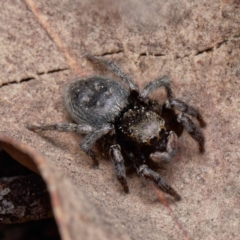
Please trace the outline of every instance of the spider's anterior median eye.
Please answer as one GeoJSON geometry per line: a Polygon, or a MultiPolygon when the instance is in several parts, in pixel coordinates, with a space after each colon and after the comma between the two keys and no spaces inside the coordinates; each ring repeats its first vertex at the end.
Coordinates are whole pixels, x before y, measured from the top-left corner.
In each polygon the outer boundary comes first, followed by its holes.
{"type": "Polygon", "coordinates": [[[164,128],[163,128],[159,131],[159,135],[160,139],[164,137],[165,133],[166,132],[164,128]]]}
{"type": "Polygon", "coordinates": [[[157,143],[159,139],[157,138],[159,137],[154,137],[150,139],[150,145],[153,145],[157,143]]]}

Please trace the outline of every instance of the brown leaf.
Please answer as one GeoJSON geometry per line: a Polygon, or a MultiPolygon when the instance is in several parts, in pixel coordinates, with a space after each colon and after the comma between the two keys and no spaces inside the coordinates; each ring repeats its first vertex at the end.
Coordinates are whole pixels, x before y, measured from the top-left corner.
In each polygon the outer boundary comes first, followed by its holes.
{"type": "MultiPolygon", "coordinates": [[[[240,41],[239,37],[240,27],[240,9],[235,1],[154,1],[95,1],[58,1],[26,1],[27,5],[22,1],[3,1],[0,11],[2,27],[1,36],[0,81],[0,117],[1,131],[36,148],[47,156],[52,166],[71,180],[73,194],[80,192],[88,196],[87,201],[97,201],[105,211],[114,215],[119,221],[110,221],[133,239],[183,239],[186,233],[178,227],[178,221],[192,239],[230,239],[239,237],[240,196],[239,151],[240,140],[239,113],[240,86],[239,77],[240,41]],[[158,77],[167,75],[171,80],[175,96],[200,109],[208,125],[204,131],[206,138],[206,152],[203,156],[197,153],[197,147],[187,134],[183,134],[179,140],[179,154],[164,174],[166,178],[182,196],[182,201],[170,205],[175,217],[160,201],[151,187],[140,185],[137,175],[129,176],[130,194],[126,196],[115,179],[111,163],[102,160],[99,171],[90,169],[91,161],[79,148],[80,137],[75,134],[53,133],[45,133],[41,135],[27,131],[25,127],[26,123],[42,123],[47,124],[71,121],[67,115],[62,102],[62,91],[67,83],[80,75],[109,74],[101,69],[94,68],[83,57],[86,52],[114,60],[141,86],[158,77]],[[7,84],[17,82],[21,84],[7,84]]],[[[161,90],[152,96],[160,102],[165,101],[165,94],[161,90]]]]}
{"type": "MultiPolygon", "coordinates": [[[[30,167],[34,166],[34,169],[41,174],[47,186],[51,199],[54,216],[58,224],[62,239],[78,239],[80,235],[85,239],[129,239],[126,234],[123,233],[112,224],[112,223],[117,221],[102,209],[87,196],[74,187],[71,182],[61,175],[48,159],[42,156],[32,148],[18,141],[0,134],[0,146],[18,161],[25,164],[25,166],[30,167]]],[[[30,181],[29,177],[17,177],[13,179],[2,181],[3,190],[8,189],[12,190],[11,194],[14,195],[13,190],[16,190],[10,187],[9,182],[15,181],[15,184],[21,185],[21,181],[27,183],[26,180],[30,181]]],[[[13,199],[6,198],[9,194],[7,192],[4,196],[3,202],[4,201],[12,202],[16,206],[13,199]]],[[[36,185],[35,188],[40,187],[40,183],[34,181],[36,185]]],[[[28,186],[26,185],[26,189],[22,189],[27,191],[28,186]]],[[[46,205],[47,209],[50,206],[46,205]]],[[[30,192],[33,190],[28,190],[30,192]]]]}

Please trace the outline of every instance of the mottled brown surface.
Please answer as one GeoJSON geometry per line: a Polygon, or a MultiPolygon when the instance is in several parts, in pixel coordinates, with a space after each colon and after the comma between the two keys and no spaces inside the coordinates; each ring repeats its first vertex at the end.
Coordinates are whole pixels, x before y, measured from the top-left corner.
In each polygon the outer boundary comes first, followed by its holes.
{"type": "Polygon", "coordinates": [[[20,176],[5,178],[0,178],[0,210],[0,223],[10,224],[13,223],[21,223],[27,221],[42,219],[48,218],[52,216],[51,205],[49,195],[47,191],[46,185],[40,176],[36,174],[32,174],[27,176],[20,176]]]}
{"type": "MultiPolygon", "coordinates": [[[[20,163],[24,163],[24,165],[32,168],[33,164],[47,185],[47,191],[42,192],[37,189],[41,189],[41,185],[45,185],[40,178],[41,183],[37,183],[32,180],[35,178],[39,178],[35,173],[35,177],[29,178],[30,175],[22,177],[12,177],[12,183],[14,182],[14,186],[10,186],[10,184],[6,184],[11,178],[1,178],[0,195],[0,204],[1,220],[6,220],[9,218],[7,223],[13,223],[20,222],[20,214],[22,222],[32,219],[42,219],[48,217],[53,213],[57,224],[61,239],[66,240],[79,239],[80,236],[87,240],[98,239],[117,239],[128,240],[130,239],[125,232],[115,226],[119,225],[119,221],[112,213],[108,212],[103,208],[93,199],[83,192],[78,190],[68,179],[63,177],[61,172],[57,170],[47,157],[42,156],[38,151],[23,143],[8,137],[0,133],[0,147],[5,151],[10,154],[14,153],[15,159],[20,163]],[[49,198],[50,196],[52,208],[49,205],[49,198]],[[27,160],[22,161],[25,154],[27,160]],[[35,194],[35,199],[30,195],[35,194]],[[25,189],[21,189],[25,183],[25,189]],[[24,207],[28,208],[24,213],[24,207]],[[18,189],[15,188],[18,184],[18,189]],[[16,197],[13,199],[13,194],[16,197]]],[[[0,237],[4,236],[8,239],[6,231],[0,233],[0,237]]],[[[17,228],[13,226],[13,232],[17,228]]],[[[39,228],[42,225],[40,221],[39,228]]],[[[20,237],[17,239],[26,239],[20,237]]],[[[1,223],[0,228],[4,225],[1,223]]],[[[31,239],[38,239],[38,237],[31,239]]]]}
{"type": "MultiPolygon", "coordinates": [[[[239,162],[240,128],[240,6],[239,1],[177,1],[123,1],[119,4],[105,0],[97,1],[66,1],[34,1],[38,9],[45,17],[52,29],[59,37],[85,74],[90,75],[97,71],[82,57],[86,51],[94,55],[106,55],[105,57],[116,60],[122,68],[132,76],[140,86],[159,76],[168,75],[172,81],[173,89],[176,96],[196,107],[202,112],[208,125],[204,131],[207,141],[205,155],[199,154],[195,143],[185,132],[179,141],[179,153],[167,171],[163,172],[164,176],[182,195],[182,201],[177,203],[169,202],[174,214],[186,231],[189,239],[237,239],[240,233],[240,166],[239,162]]],[[[133,239],[184,239],[184,234],[167,208],[161,203],[151,185],[142,183],[135,174],[129,177],[130,194],[125,195],[116,179],[110,162],[102,160],[99,171],[91,169],[91,159],[81,152],[78,145],[81,138],[75,134],[63,133],[45,133],[41,135],[27,131],[25,123],[48,123],[70,121],[62,104],[62,90],[65,84],[77,76],[64,59],[63,51],[59,48],[23,1],[4,1],[0,16],[1,35],[0,54],[0,121],[1,131],[34,147],[46,155],[53,162],[56,170],[64,174],[75,186],[73,187],[98,203],[106,212],[110,212],[119,221],[114,227],[125,233],[133,239]],[[5,84],[19,81],[19,84],[5,84]],[[30,81],[23,81],[30,78],[35,78],[30,81]]],[[[164,101],[164,91],[160,90],[153,96],[160,101],[164,101]]],[[[99,68],[97,73],[103,73],[99,68]]]]}

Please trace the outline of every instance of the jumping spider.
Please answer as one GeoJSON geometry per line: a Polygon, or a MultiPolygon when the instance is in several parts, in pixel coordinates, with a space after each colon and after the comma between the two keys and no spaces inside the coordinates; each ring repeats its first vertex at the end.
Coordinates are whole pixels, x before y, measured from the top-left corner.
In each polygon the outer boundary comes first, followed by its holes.
{"type": "Polygon", "coordinates": [[[96,167],[99,164],[98,157],[92,149],[97,144],[102,146],[106,153],[108,153],[114,165],[117,177],[125,192],[130,192],[127,184],[125,167],[127,163],[131,163],[139,175],[154,182],[159,189],[171,195],[177,200],[181,199],[180,195],[164,180],[160,174],[150,169],[148,165],[154,162],[168,162],[177,154],[177,140],[185,128],[192,138],[198,143],[200,152],[204,152],[204,136],[198,128],[187,115],[194,117],[198,120],[200,127],[204,127],[206,124],[198,111],[181,100],[174,98],[168,77],[159,78],[147,84],[141,92],[131,78],[121,70],[115,62],[110,61],[88,55],[88,59],[103,65],[118,76],[128,88],[126,88],[116,80],[101,76],[94,76],[77,80],[72,82],[67,86],[64,98],[67,111],[75,123],[61,123],[41,126],[29,125],[28,129],[35,131],[53,130],[63,132],[75,132],[86,135],[80,144],[81,149],[91,157],[96,167]],[[149,98],[149,95],[160,87],[164,87],[167,94],[167,100],[161,105],[155,101],[149,98]],[[174,109],[178,110],[178,115],[174,109]]]}

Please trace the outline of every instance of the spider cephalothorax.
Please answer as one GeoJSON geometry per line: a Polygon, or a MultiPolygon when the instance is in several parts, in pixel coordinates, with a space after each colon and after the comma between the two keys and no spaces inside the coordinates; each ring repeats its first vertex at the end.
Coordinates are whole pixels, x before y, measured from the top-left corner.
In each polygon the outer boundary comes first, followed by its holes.
{"type": "Polygon", "coordinates": [[[137,143],[151,145],[151,141],[155,140],[160,138],[160,133],[162,129],[165,129],[165,122],[162,117],[158,114],[152,111],[147,111],[145,107],[141,107],[140,109],[136,108],[135,109],[131,109],[125,113],[124,113],[122,118],[120,122],[120,128],[123,134],[124,134],[128,135],[131,139],[137,143]]]}
{"type": "Polygon", "coordinates": [[[120,69],[114,62],[94,57],[88,54],[87,59],[103,64],[121,78],[123,82],[128,88],[126,88],[116,80],[101,76],[95,76],[87,78],[75,80],[68,85],[65,92],[65,105],[68,112],[75,123],[63,123],[39,126],[29,125],[28,128],[35,131],[54,130],[65,132],[75,132],[86,135],[80,144],[81,149],[88,154],[93,160],[95,167],[99,164],[97,155],[92,149],[96,143],[101,149],[107,153],[114,164],[117,176],[125,192],[129,192],[126,176],[125,164],[132,165],[136,170],[139,175],[154,182],[161,190],[173,196],[176,200],[180,200],[180,195],[162,178],[160,174],[152,170],[148,166],[155,162],[168,162],[177,154],[177,139],[181,135],[184,128],[199,145],[200,152],[204,152],[204,137],[201,131],[192,121],[187,115],[194,117],[198,120],[201,127],[205,127],[205,122],[200,114],[197,110],[178,99],[174,98],[171,88],[169,79],[166,77],[158,78],[145,86],[142,92],[139,91],[133,80],[120,69]],[[162,105],[150,99],[148,95],[160,87],[164,87],[167,94],[167,100],[162,105]],[[176,108],[179,113],[174,112],[176,108]]]}

